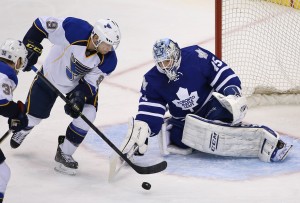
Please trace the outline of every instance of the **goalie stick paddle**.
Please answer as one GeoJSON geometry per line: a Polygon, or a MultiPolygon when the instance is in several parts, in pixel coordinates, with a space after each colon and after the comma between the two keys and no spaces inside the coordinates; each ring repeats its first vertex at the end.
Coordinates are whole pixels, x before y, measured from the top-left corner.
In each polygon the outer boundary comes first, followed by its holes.
{"type": "MultiPolygon", "coordinates": [[[[79,112],[81,118],[99,135],[112,149],[138,173],[141,174],[151,174],[160,172],[166,169],[167,167],[167,162],[163,161],[154,165],[148,166],[140,166],[136,165],[129,160],[126,155],[123,154],[106,136],[89,120],[86,117],[82,112],[79,112]]],[[[31,66],[32,70],[47,84],[49,88],[57,94],[65,103],[70,105],[70,101],[49,81],[35,66],[31,66]]]]}
{"type": "Polygon", "coordinates": [[[10,130],[8,130],[0,139],[0,144],[10,135],[12,131],[10,130]]]}
{"type": "MultiPolygon", "coordinates": [[[[111,159],[110,157],[109,172],[108,180],[110,183],[113,179],[118,173],[125,164],[126,162],[117,155],[112,155],[111,159]]],[[[130,151],[126,154],[125,154],[130,161],[136,151],[138,150],[138,146],[136,145],[134,145],[130,151]]]]}

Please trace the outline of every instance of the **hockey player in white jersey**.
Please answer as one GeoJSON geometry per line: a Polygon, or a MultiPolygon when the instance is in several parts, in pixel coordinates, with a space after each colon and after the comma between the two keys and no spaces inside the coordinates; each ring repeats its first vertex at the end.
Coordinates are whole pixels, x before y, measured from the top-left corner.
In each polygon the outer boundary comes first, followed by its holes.
{"type": "MultiPolygon", "coordinates": [[[[42,40],[47,38],[53,45],[46,59],[43,63],[41,71],[50,82],[60,91],[66,94],[72,105],[65,105],[65,113],[74,118],[67,128],[66,132],[66,136],[59,137],[59,144],[55,158],[56,162],[60,163],[58,170],[65,170],[73,175],[78,167],[78,163],[73,159],[72,155],[83,140],[90,127],[79,117],[78,111],[72,109],[76,106],[92,123],[96,116],[98,96],[98,86],[105,77],[115,70],[117,63],[117,57],[115,51],[119,45],[121,36],[119,28],[116,22],[110,19],[100,19],[93,26],[81,19],[70,17],[65,18],[45,17],[39,17],[35,21],[24,37],[23,41],[27,48],[28,52],[28,64],[24,71],[30,71],[32,65],[36,64],[43,48],[41,44],[42,40]]],[[[29,91],[26,103],[29,122],[27,128],[13,135],[10,143],[12,148],[17,148],[34,127],[40,123],[42,119],[48,118],[57,96],[39,77],[36,77],[29,91]]]]}
{"type": "Polygon", "coordinates": [[[279,134],[266,126],[252,125],[245,125],[241,123],[247,111],[246,99],[242,96],[241,83],[238,77],[229,66],[210,52],[196,45],[180,49],[177,43],[169,39],[160,39],[153,45],[153,54],[156,65],[144,75],[144,80],[141,89],[138,114],[130,125],[125,139],[120,148],[124,153],[132,154],[132,150],[138,146],[137,154],[143,154],[147,151],[148,137],[159,134],[162,154],[166,155],[173,153],[188,155],[195,149],[204,152],[224,156],[257,157],[264,162],[283,161],[287,155],[292,146],[285,143],[279,138],[279,134]],[[164,119],[167,108],[172,117],[164,119]]]}
{"type": "MultiPolygon", "coordinates": [[[[13,92],[16,88],[18,84],[18,80],[17,75],[20,69],[24,68],[27,63],[27,51],[24,45],[21,41],[12,39],[8,39],[2,43],[0,47],[0,88],[1,86],[0,95],[0,115],[8,118],[9,129],[14,132],[18,132],[27,126],[28,120],[26,115],[25,108],[24,104],[20,101],[16,102],[13,101],[13,92]]],[[[10,169],[4,160],[6,159],[1,149],[0,150],[0,202],[3,202],[4,195],[8,182],[10,178],[10,169]]]]}

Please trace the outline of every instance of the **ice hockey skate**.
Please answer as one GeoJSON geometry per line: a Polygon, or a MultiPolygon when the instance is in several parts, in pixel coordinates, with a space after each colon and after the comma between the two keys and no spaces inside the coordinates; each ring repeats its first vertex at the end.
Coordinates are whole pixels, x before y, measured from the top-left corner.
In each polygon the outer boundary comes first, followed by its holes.
{"type": "Polygon", "coordinates": [[[58,139],[58,145],[57,152],[55,158],[56,163],[57,161],[57,166],[53,169],[56,169],[54,170],[63,174],[72,175],[76,175],[76,170],[78,167],[78,162],[75,161],[71,155],[68,155],[62,152],[62,150],[60,146],[64,141],[65,136],[59,136],[58,139]]]}
{"type": "Polygon", "coordinates": [[[279,140],[276,148],[272,155],[271,160],[273,162],[283,161],[287,156],[293,146],[294,145],[288,145],[281,140],[279,140]]]}
{"type": "Polygon", "coordinates": [[[19,147],[22,143],[26,137],[31,131],[33,127],[26,127],[25,129],[15,133],[12,136],[10,142],[11,147],[14,148],[14,149],[19,147]]]}

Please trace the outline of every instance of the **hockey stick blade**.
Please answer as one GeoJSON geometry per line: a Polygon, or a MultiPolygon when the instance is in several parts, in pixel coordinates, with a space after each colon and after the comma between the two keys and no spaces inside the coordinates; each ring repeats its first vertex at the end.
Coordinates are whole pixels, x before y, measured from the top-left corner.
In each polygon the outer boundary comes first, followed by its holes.
{"type": "Polygon", "coordinates": [[[159,163],[154,165],[148,166],[144,166],[146,167],[135,165],[131,167],[138,173],[141,174],[151,174],[160,172],[166,169],[167,167],[167,162],[165,161],[163,161],[159,163]]]}
{"type": "MultiPolygon", "coordinates": [[[[132,163],[127,157],[127,156],[122,153],[105,135],[88,119],[86,117],[82,112],[78,111],[79,114],[82,119],[100,136],[112,149],[138,173],[141,174],[151,174],[160,172],[166,169],[167,167],[167,162],[163,161],[157,164],[149,166],[139,166],[132,163]]],[[[32,66],[32,70],[37,74],[50,89],[54,92],[65,102],[70,105],[71,104],[64,94],[62,94],[45,76],[34,66],[32,66]]]]}

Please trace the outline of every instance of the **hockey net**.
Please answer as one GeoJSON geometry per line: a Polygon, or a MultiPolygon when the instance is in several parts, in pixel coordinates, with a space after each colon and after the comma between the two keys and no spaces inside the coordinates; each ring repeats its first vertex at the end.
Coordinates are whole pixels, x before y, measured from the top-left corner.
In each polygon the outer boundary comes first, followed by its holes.
{"type": "Polygon", "coordinates": [[[300,104],[300,25],[300,0],[215,0],[216,4],[216,55],[224,61],[234,70],[241,80],[244,95],[248,97],[248,102],[251,106],[255,105],[276,104],[280,103],[289,104],[300,104]]]}

